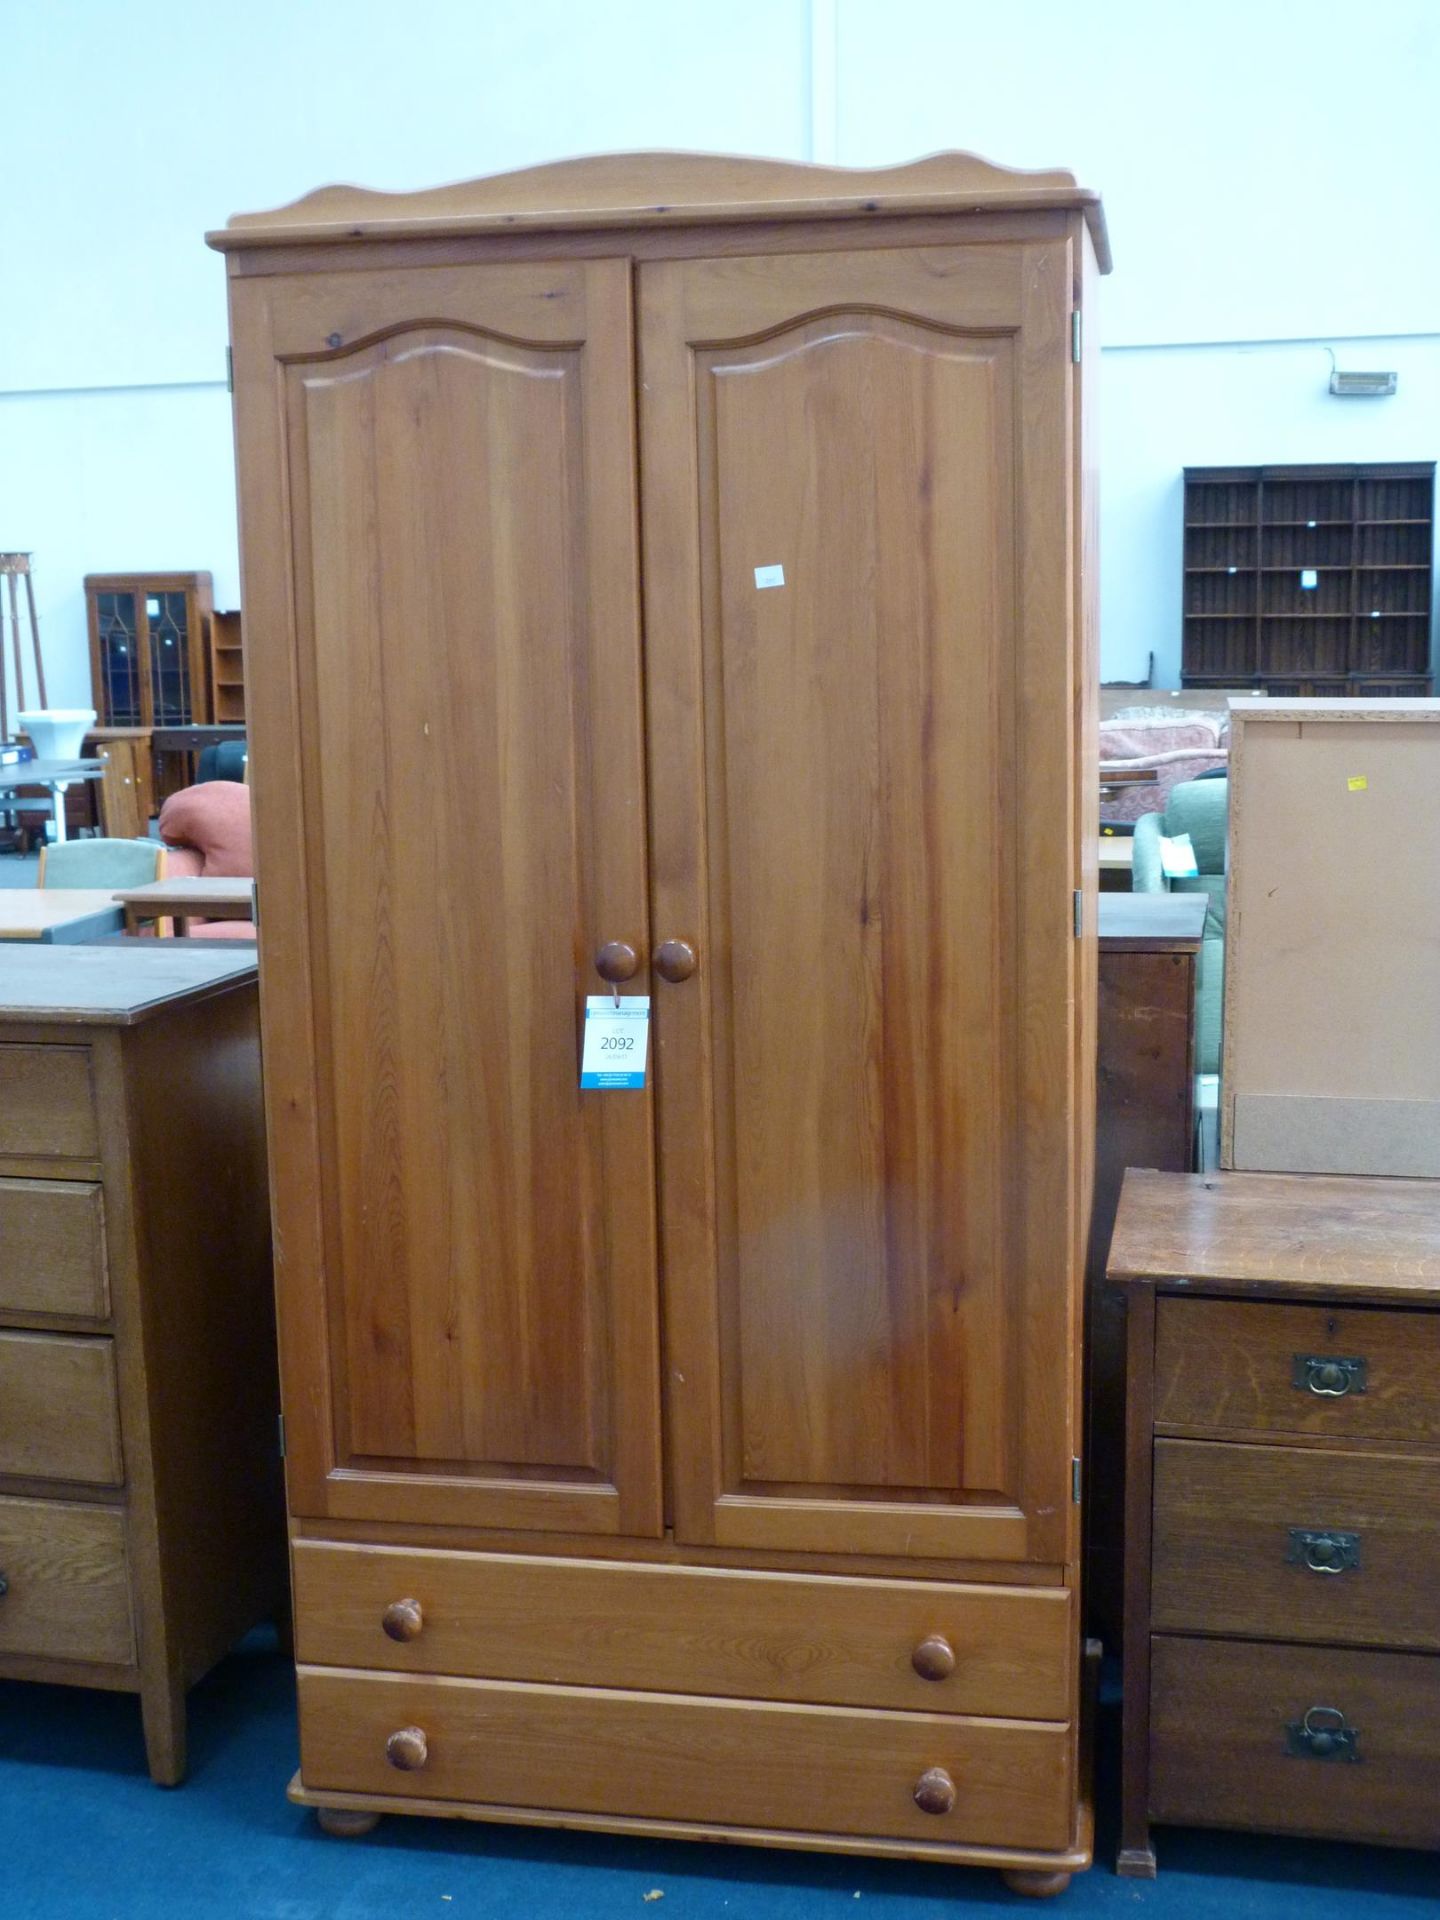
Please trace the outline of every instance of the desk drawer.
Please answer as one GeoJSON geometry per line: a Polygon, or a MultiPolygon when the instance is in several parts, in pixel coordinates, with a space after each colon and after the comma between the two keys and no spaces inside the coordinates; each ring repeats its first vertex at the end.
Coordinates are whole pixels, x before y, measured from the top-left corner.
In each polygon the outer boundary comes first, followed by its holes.
{"type": "Polygon", "coordinates": [[[0,1572],[6,1589],[0,1596],[0,1663],[7,1654],[121,1665],[133,1664],[135,1654],[122,1515],[119,1510],[61,1502],[0,1498],[0,1572]]]}
{"type": "Polygon", "coordinates": [[[1070,1718],[1074,1629],[1069,1595],[1063,1591],[793,1575],[299,1542],[294,1549],[297,1654],[302,1662],[699,1694],[1056,1720],[1070,1718]],[[418,1603],[418,1619],[391,1623],[413,1629],[413,1637],[398,1641],[381,1628],[386,1609],[405,1599],[418,1603]]]}
{"type": "Polygon", "coordinates": [[[100,1153],[88,1048],[81,1046],[0,1044],[0,1154],[22,1157],[93,1159],[100,1153]]]}
{"type": "Polygon", "coordinates": [[[110,1313],[101,1188],[96,1184],[54,1180],[0,1179],[0,1310],[104,1319],[110,1313]]]}
{"type": "Polygon", "coordinates": [[[1072,1730],[1063,1726],[605,1691],[301,1667],[299,1674],[302,1772],[306,1788],[799,1831],[1059,1849],[1072,1843],[1072,1730]],[[920,1778],[939,1768],[948,1778],[952,1803],[931,1814],[914,1799],[920,1778]],[[408,1758],[423,1763],[403,1771],[387,1758],[387,1743],[401,1729],[419,1729],[424,1744],[408,1738],[408,1758]]]}
{"type": "Polygon", "coordinates": [[[1158,1637],[1152,1643],[1151,1816],[1158,1822],[1192,1823],[1422,1847],[1440,1845],[1440,1657],[1158,1637]],[[1334,1739],[1333,1729],[1353,1735],[1353,1745],[1334,1739]]]}
{"type": "Polygon", "coordinates": [[[1224,1432],[1269,1432],[1348,1439],[1384,1439],[1440,1443],[1440,1312],[1317,1306],[1165,1296],[1156,1303],[1155,1418],[1158,1425],[1224,1432]]]}
{"type": "Polygon", "coordinates": [[[1161,1439],[1155,1448],[1152,1619],[1155,1629],[1440,1650],[1440,1462],[1400,1456],[1161,1439]]]}
{"type": "Polygon", "coordinates": [[[113,1349],[108,1338],[0,1331],[0,1475],[117,1486],[124,1482],[113,1349]]]}

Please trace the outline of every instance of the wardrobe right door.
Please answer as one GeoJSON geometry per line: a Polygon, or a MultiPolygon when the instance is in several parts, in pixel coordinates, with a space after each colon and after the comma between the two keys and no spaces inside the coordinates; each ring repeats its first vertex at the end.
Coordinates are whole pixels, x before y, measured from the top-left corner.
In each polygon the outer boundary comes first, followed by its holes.
{"type": "Polygon", "coordinates": [[[903,247],[646,264],[640,268],[641,432],[655,996],[672,1514],[677,1539],[745,1548],[1062,1563],[1073,1549],[1077,1137],[1075,716],[1070,241],[903,247]]]}

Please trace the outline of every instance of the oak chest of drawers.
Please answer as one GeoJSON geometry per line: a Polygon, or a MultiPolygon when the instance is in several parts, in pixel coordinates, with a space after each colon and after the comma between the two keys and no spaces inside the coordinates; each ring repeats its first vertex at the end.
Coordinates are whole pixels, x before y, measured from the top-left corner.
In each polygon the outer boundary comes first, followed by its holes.
{"type": "Polygon", "coordinates": [[[1122,1195],[1108,1271],[1128,1299],[1128,1350],[1124,1804],[1120,1872],[1154,1874],[1151,1822],[1225,1826],[1418,1847],[1440,1846],[1440,1302],[1440,1182],[1239,1174],[1200,1176],[1130,1171],[1122,1195]]]}
{"type": "Polygon", "coordinates": [[[138,1692],[150,1772],[157,1782],[174,1785],[185,1773],[185,1691],[252,1623],[284,1607],[284,1557],[255,969],[251,955],[141,944],[0,952],[0,1677],[138,1692]]]}

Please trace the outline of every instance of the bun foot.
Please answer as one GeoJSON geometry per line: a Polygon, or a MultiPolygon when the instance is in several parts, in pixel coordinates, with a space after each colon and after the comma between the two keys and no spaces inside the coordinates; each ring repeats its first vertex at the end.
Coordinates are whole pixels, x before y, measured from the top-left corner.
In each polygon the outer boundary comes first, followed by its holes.
{"type": "Polygon", "coordinates": [[[1065,1871],[1029,1870],[1013,1869],[1004,1872],[1002,1877],[1006,1886],[1015,1894],[1036,1898],[1048,1898],[1064,1892],[1070,1883],[1072,1875],[1065,1871]]]}
{"type": "Polygon", "coordinates": [[[381,1816],[378,1812],[347,1808],[331,1808],[321,1807],[314,1810],[317,1823],[323,1832],[337,1838],[356,1838],[367,1834],[375,1828],[381,1816]]]}

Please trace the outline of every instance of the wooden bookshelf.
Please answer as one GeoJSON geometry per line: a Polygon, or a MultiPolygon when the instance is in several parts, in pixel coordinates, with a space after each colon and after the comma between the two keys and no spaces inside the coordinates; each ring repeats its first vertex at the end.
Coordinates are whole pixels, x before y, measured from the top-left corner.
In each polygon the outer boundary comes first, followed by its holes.
{"type": "Polygon", "coordinates": [[[1292,697],[1429,695],[1432,684],[1432,620],[1435,463],[1185,468],[1182,683],[1186,689],[1249,688],[1292,697]]]}
{"type": "Polygon", "coordinates": [[[241,614],[237,611],[215,611],[211,624],[211,671],[214,705],[214,719],[217,724],[244,724],[246,719],[241,614]]]}

